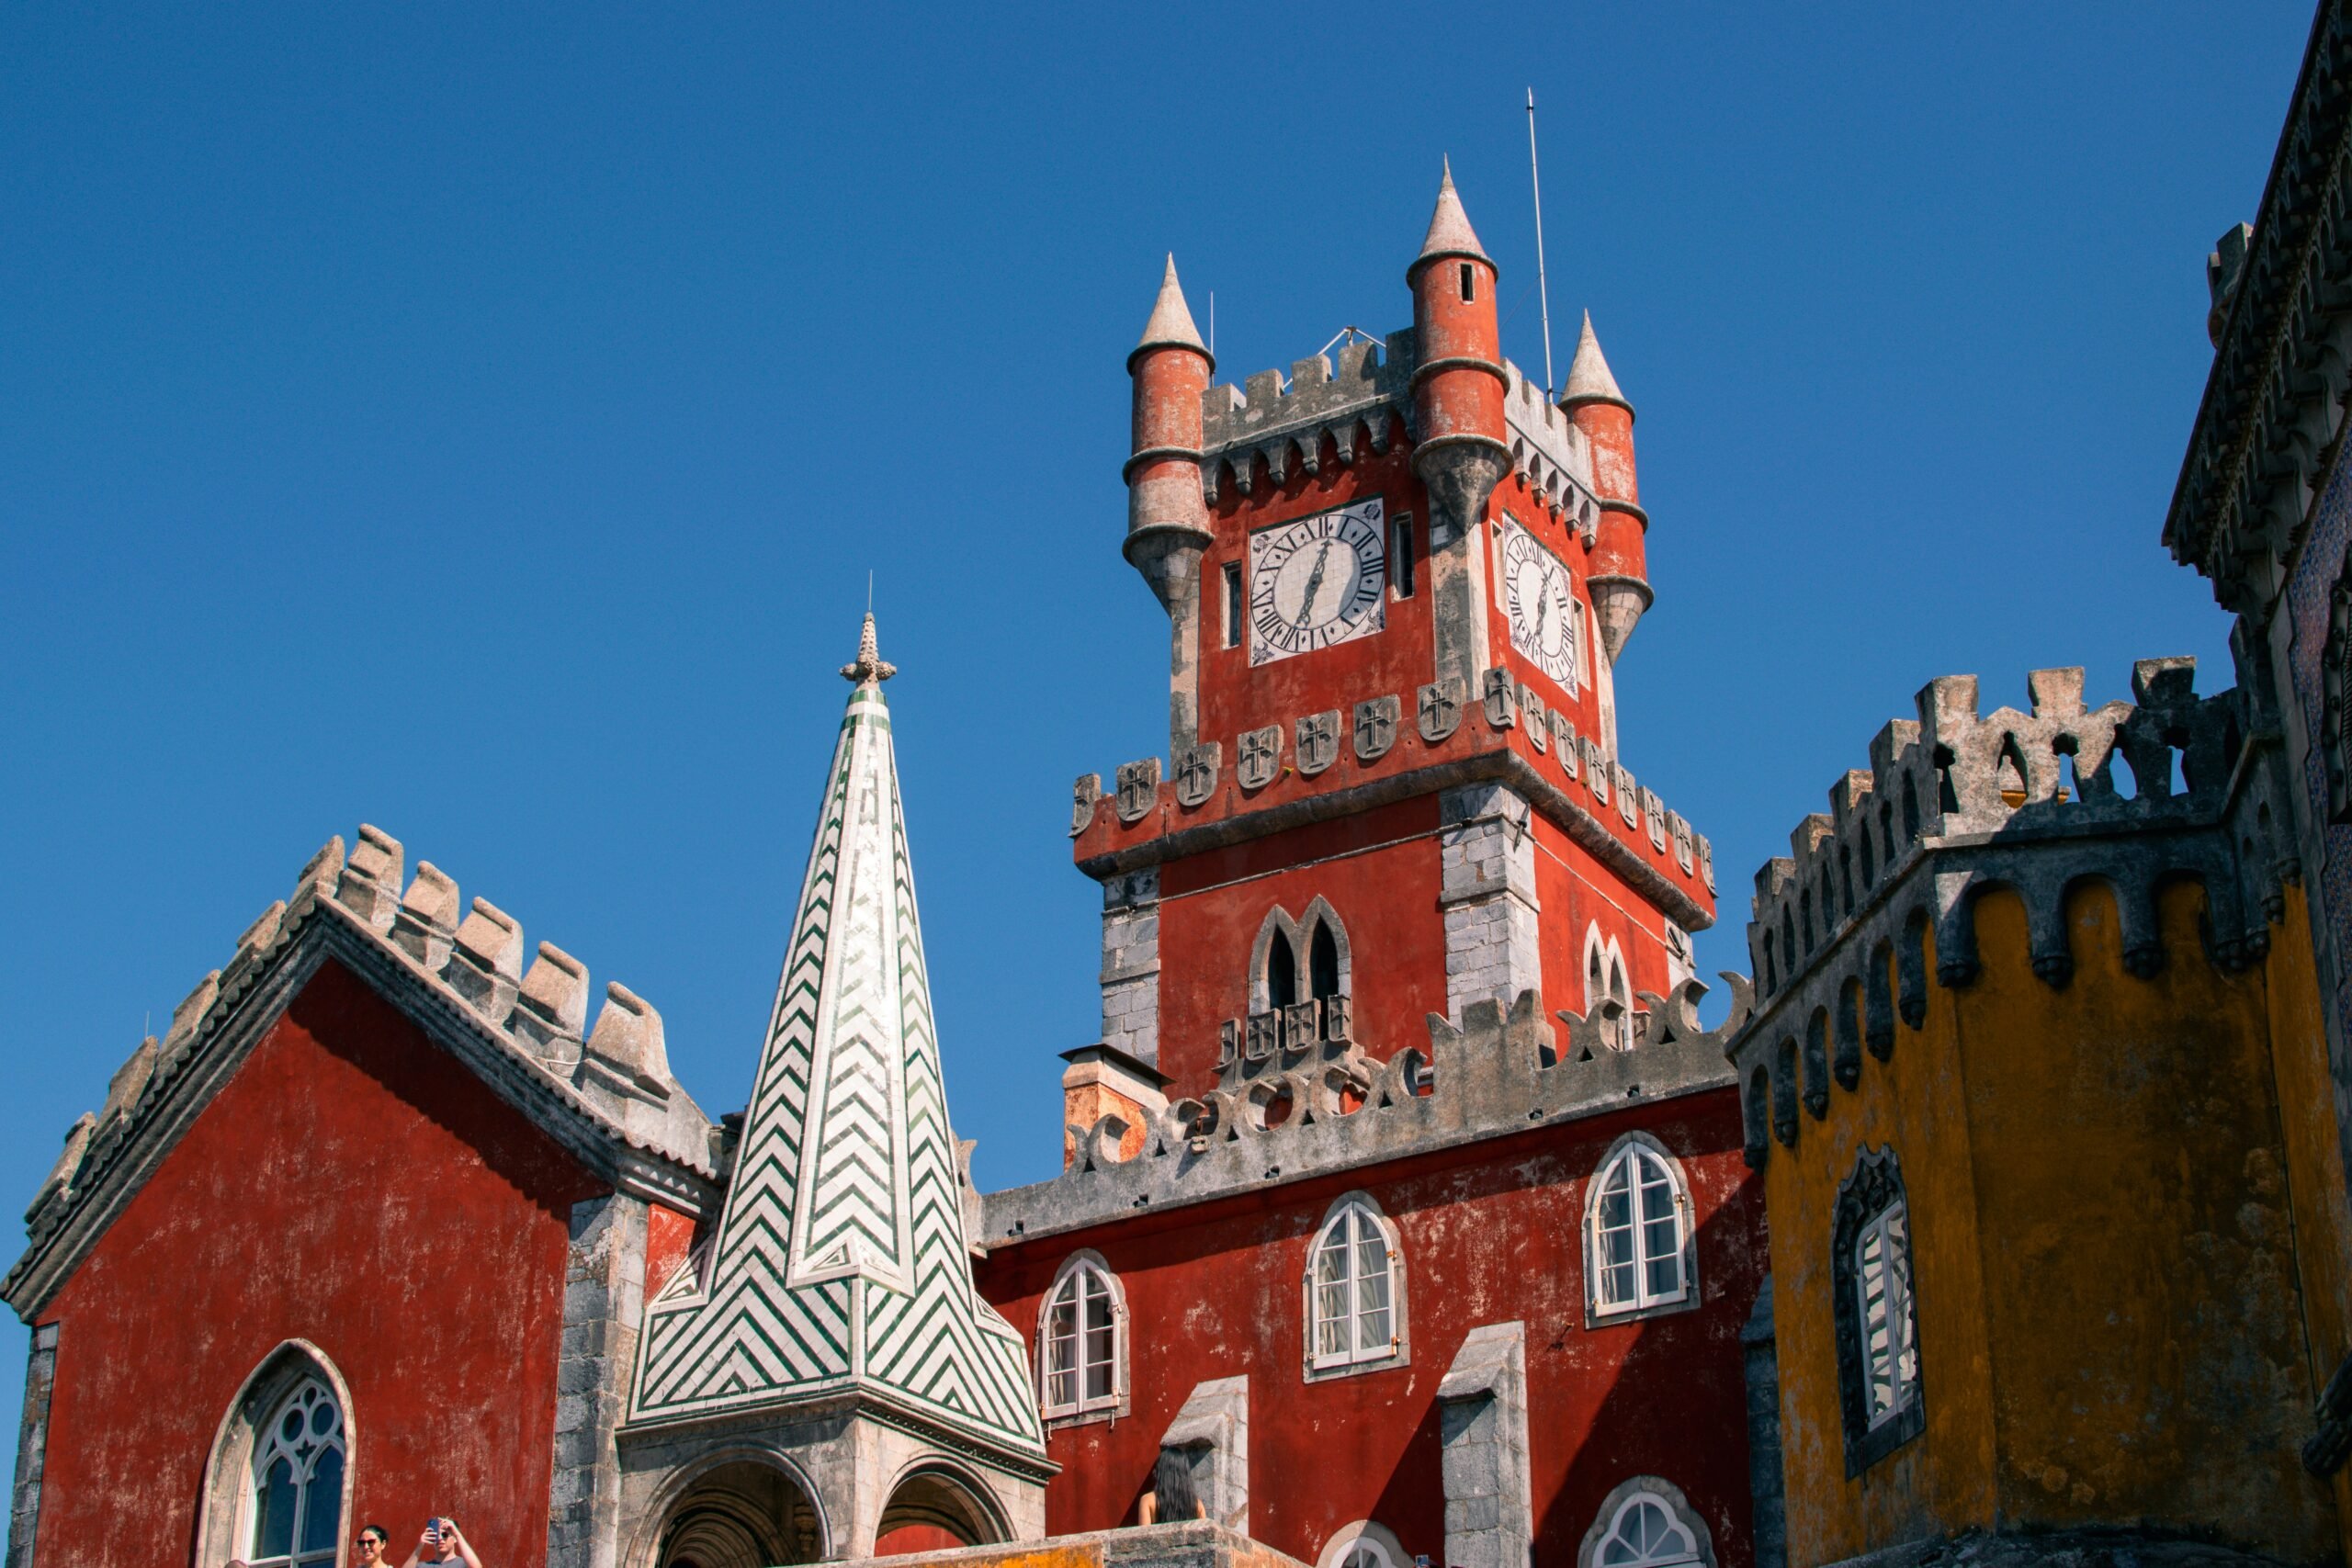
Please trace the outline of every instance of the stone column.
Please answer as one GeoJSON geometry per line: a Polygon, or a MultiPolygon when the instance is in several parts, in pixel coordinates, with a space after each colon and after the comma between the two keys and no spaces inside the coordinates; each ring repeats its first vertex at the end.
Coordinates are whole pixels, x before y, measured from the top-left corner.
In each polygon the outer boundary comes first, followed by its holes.
{"type": "Polygon", "coordinates": [[[54,1380],[59,1325],[53,1323],[36,1326],[33,1330],[25,1383],[23,1410],[13,1491],[6,1568],[31,1568],[39,1517],[51,1396],[54,1380]]]}
{"type": "Polygon", "coordinates": [[[1159,870],[1151,867],[1103,880],[1102,990],[1102,1043],[1144,1064],[1157,1065],[1159,961],[1159,870]]]}
{"type": "Polygon", "coordinates": [[[1514,1321],[1483,1325],[1469,1332],[1438,1389],[1444,1498],[1444,1561],[1448,1568],[1530,1568],[1533,1523],[1528,1431],[1523,1324],[1514,1321]]]}
{"type": "Polygon", "coordinates": [[[1767,1273],[1754,1307],[1741,1332],[1747,1392],[1750,1482],[1753,1509],[1753,1540],[1757,1568],[1786,1568],[1785,1509],[1772,1277],[1767,1273]]]}
{"type": "Polygon", "coordinates": [[[548,1561],[587,1568],[616,1568],[620,1532],[620,1472],[615,1437],[624,1413],[643,1313],[649,1211],[645,1200],[616,1193],[575,1203],[571,1215],[553,1450],[548,1561]]]}
{"type": "Polygon", "coordinates": [[[1197,1383],[1162,1438],[1155,1475],[1155,1491],[1161,1501],[1161,1521],[1198,1517],[1246,1537],[1249,1530],[1248,1378],[1244,1375],[1197,1383]]]}
{"type": "Polygon", "coordinates": [[[1467,1003],[1492,998],[1508,1010],[1522,990],[1542,987],[1534,851],[1529,801],[1501,784],[1479,783],[1444,791],[1441,798],[1442,911],[1445,942],[1448,1016],[1459,1027],[1467,1003]]]}

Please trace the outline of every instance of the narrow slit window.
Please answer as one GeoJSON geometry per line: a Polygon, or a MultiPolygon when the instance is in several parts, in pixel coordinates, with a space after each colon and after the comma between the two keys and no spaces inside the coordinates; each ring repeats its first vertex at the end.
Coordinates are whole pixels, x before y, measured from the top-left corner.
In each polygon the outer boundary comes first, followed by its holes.
{"type": "Polygon", "coordinates": [[[1226,563],[1223,568],[1224,604],[1223,646],[1229,649],[1239,646],[1242,633],[1244,604],[1241,563],[1235,561],[1226,563]]]}
{"type": "Polygon", "coordinates": [[[1415,592],[1414,525],[1411,513],[1401,513],[1393,520],[1390,553],[1390,576],[1394,597],[1400,600],[1412,598],[1415,592]]]}
{"type": "Polygon", "coordinates": [[[1471,302],[1475,300],[1475,275],[1472,264],[1464,262],[1459,265],[1460,294],[1463,301],[1471,302]]]}

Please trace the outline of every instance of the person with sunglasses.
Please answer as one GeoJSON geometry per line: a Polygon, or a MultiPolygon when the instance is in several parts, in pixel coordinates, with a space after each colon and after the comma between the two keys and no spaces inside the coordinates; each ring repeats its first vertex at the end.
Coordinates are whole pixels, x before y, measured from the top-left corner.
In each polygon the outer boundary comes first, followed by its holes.
{"type": "Polygon", "coordinates": [[[389,1549],[389,1532],[384,1526],[370,1524],[362,1529],[356,1540],[356,1568],[392,1568],[387,1554],[389,1549]]]}
{"type": "Polygon", "coordinates": [[[481,1561],[453,1519],[444,1517],[428,1519],[417,1549],[411,1553],[402,1568],[428,1568],[432,1565],[463,1563],[466,1568],[483,1568],[481,1561]]]}

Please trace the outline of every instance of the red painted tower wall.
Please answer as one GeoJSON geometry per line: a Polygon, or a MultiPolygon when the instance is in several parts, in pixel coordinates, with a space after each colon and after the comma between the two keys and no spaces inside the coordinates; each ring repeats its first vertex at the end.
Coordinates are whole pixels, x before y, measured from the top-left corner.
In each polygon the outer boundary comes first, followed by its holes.
{"type": "Polygon", "coordinates": [[[545,1562],[552,1437],[571,1206],[602,1190],[574,1161],[348,971],[330,962],[316,975],[180,1139],[39,1320],[60,1329],[36,1568],[131,1568],[191,1559],[214,1434],[253,1371],[288,1338],[313,1342],[347,1381],[355,1511],[343,1534],[371,1519],[386,1523],[403,1556],[430,1512],[456,1517],[487,1564],[532,1568],[545,1562]]]}
{"type": "Polygon", "coordinates": [[[1517,1319],[1525,1323],[1536,1562],[1569,1565],[1610,1489],[1631,1474],[1654,1473],[1680,1486],[1713,1532],[1720,1568],[1749,1568],[1752,1559],[1740,1330],[1752,1308],[1766,1254],[1760,1188],[1744,1166],[1736,1092],[1724,1089],[1359,1170],[1063,1235],[997,1244],[978,1268],[981,1291],[1035,1346],[1041,1302],[1061,1263],[1080,1247],[1098,1250],[1126,1292],[1132,1411],[1117,1420],[1058,1426],[1048,1434],[1051,1456],[1065,1468],[1047,1492],[1047,1529],[1055,1535],[1130,1524],[1151,1481],[1160,1437],[1198,1382],[1250,1374],[1250,1519],[1255,1538],[1311,1563],[1336,1529],[1367,1517],[1396,1530],[1407,1551],[1442,1562],[1444,1527],[1435,1391],[1472,1325],[1517,1319]],[[1581,1235],[1589,1182],[1613,1140],[1638,1126],[1678,1156],[1690,1186],[1702,1304],[1687,1311],[1587,1329],[1581,1235]],[[1306,1382],[1303,1284],[1310,1243],[1334,1198],[1357,1190],[1370,1194],[1398,1228],[1411,1360],[1403,1368],[1306,1382]]]}

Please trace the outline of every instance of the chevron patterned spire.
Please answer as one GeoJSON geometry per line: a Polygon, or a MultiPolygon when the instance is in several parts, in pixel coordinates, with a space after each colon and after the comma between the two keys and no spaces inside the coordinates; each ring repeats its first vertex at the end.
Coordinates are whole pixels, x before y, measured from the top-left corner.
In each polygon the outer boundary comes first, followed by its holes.
{"type": "Polygon", "coordinates": [[[975,1291],[963,1219],[956,1143],[948,1123],[882,678],[892,671],[878,657],[869,615],[828,779],[777,996],[719,1222],[707,1254],[673,1279],[649,1310],[631,1399],[632,1423],[780,1407],[858,1391],[1011,1456],[1042,1459],[1043,1433],[1021,1337],[975,1291]]]}

